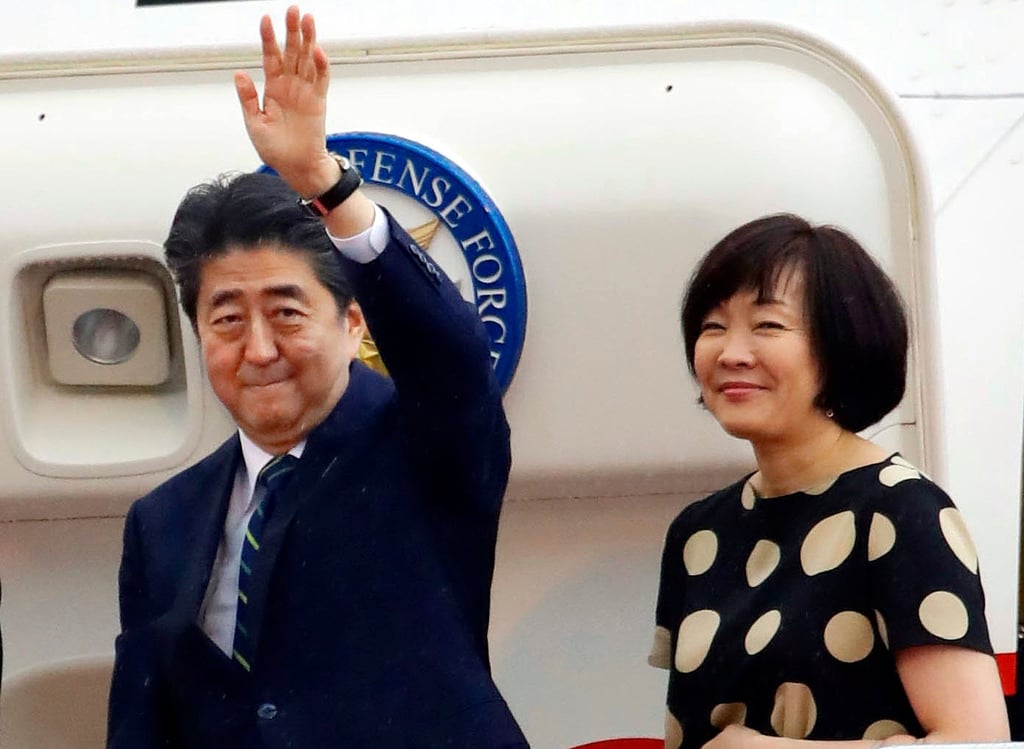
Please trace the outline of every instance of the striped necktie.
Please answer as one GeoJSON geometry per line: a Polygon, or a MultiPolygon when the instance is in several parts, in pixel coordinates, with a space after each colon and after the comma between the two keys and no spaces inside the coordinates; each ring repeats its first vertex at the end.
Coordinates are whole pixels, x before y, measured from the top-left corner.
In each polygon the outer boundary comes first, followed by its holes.
{"type": "Polygon", "coordinates": [[[256,481],[256,494],[263,490],[263,494],[249,521],[242,545],[238,584],[238,597],[233,652],[233,658],[247,671],[251,670],[253,646],[250,636],[250,627],[252,620],[248,605],[248,595],[251,589],[252,568],[260,549],[263,531],[276,502],[283,492],[298,462],[297,458],[289,454],[273,457],[261,470],[256,481]]]}

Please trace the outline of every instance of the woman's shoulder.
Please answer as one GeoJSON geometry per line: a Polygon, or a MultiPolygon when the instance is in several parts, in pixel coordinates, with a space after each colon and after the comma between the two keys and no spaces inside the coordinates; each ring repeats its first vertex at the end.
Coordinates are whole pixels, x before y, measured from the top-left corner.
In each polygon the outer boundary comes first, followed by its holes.
{"type": "Polygon", "coordinates": [[[743,506],[745,492],[750,492],[749,480],[751,473],[735,482],[702,498],[695,500],[682,509],[670,525],[668,533],[669,537],[681,533],[720,522],[723,518],[732,514],[743,506]]]}
{"type": "Polygon", "coordinates": [[[910,504],[920,506],[953,506],[953,502],[947,493],[926,474],[897,452],[880,462],[851,472],[849,484],[851,489],[862,492],[875,501],[885,505],[910,504]]]}

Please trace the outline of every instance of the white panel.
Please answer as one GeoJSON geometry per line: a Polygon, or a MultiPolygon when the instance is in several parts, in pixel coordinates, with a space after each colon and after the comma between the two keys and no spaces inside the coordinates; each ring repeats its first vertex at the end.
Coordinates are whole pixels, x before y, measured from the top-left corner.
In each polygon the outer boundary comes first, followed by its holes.
{"type": "Polygon", "coordinates": [[[1003,653],[1016,651],[1016,621],[1020,546],[1021,460],[1024,449],[1024,294],[1021,281],[1024,276],[1024,254],[1021,250],[1020,204],[1024,191],[1024,123],[1019,123],[977,167],[937,217],[938,283],[943,304],[940,309],[947,423],[948,490],[961,506],[982,555],[981,560],[994,646],[1003,653]]]}
{"type": "MultiPolygon", "coordinates": [[[[1024,115],[1024,98],[1004,98],[969,100],[948,99],[904,98],[899,103],[923,155],[924,171],[929,177],[934,208],[938,215],[954,197],[957,191],[972,179],[974,172],[985,165],[996,151],[1000,150],[1024,115]]],[[[995,205],[987,206],[979,218],[997,209],[995,205]]]]}
{"type": "Polygon", "coordinates": [[[123,517],[102,519],[0,523],[0,568],[3,572],[3,590],[2,623],[5,678],[31,666],[82,655],[113,655],[113,637],[119,629],[117,621],[117,569],[120,558],[123,517]]]}
{"type": "MultiPolygon", "coordinates": [[[[902,94],[928,95],[938,92],[965,94],[1020,93],[1020,70],[1024,69],[1024,46],[1019,43],[1024,24],[1024,3],[1016,0],[810,0],[637,0],[627,3],[616,0],[433,1],[380,0],[370,3],[338,3],[333,0],[311,0],[300,5],[318,17],[322,37],[352,47],[375,47],[386,39],[434,47],[439,40],[487,40],[513,32],[548,32],[553,29],[604,32],[643,25],[663,25],[728,20],[771,22],[792,26],[825,37],[862,60],[902,94]]],[[[198,3],[165,7],[135,8],[133,0],[96,0],[69,4],[63,0],[39,0],[30,4],[4,0],[5,20],[19,32],[0,38],[0,54],[14,57],[61,52],[85,55],[124,49],[140,54],[192,52],[204,47],[241,45],[252,49],[259,15],[270,12],[279,24],[288,1],[198,3]]]]}
{"type": "MultiPolygon", "coordinates": [[[[678,315],[679,296],[697,258],[727,231],[756,216],[784,209],[843,226],[860,239],[894,275],[914,310],[929,307],[928,237],[900,124],[859,74],[808,42],[766,32],[717,31],[711,36],[654,38],[667,49],[337,66],[328,129],[391,132],[421,141],[455,161],[483,183],[512,227],[527,275],[530,316],[521,366],[507,396],[515,457],[513,491],[520,496],[712,490],[750,464],[747,446],[727,437],[697,408],[681,354],[678,315]]],[[[0,81],[0,113],[9,133],[0,149],[10,179],[0,191],[7,213],[0,249],[11,275],[20,255],[36,245],[126,239],[162,240],[174,207],[187,187],[220,171],[254,166],[227,71],[0,81]],[[63,188],[79,197],[55,213],[34,197],[48,192],[52,176],[37,166],[38,152],[63,165],[63,188]]],[[[7,481],[0,497],[76,497],[61,513],[94,514],[73,482],[46,482],[0,454],[7,481]]],[[[885,423],[931,421],[900,446],[911,460],[926,464],[932,459],[925,435],[938,424],[937,406],[919,410],[923,387],[913,366],[908,399],[885,423]]],[[[219,409],[203,411],[202,441],[182,465],[201,455],[227,432],[219,409]]],[[[109,494],[127,501],[167,474],[107,486],[109,494]]],[[[922,315],[913,355],[927,357],[927,315],[922,315]]],[[[194,367],[187,375],[190,395],[201,387],[194,367]]]]}
{"type": "Polygon", "coordinates": [[[110,656],[75,657],[53,663],[44,668],[23,673],[4,682],[4,690],[0,697],[0,731],[6,746],[18,749],[99,749],[105,742],[106,726],[101,718],[106,711],[112,665],[110,656]]]}
{"type": "Polygon", "coordinates": [[[648,666],[646,659],[652,642],[661,550],[667,526],[691,497],[661,496],[509,503],[503,513],[499,540],[491,632],[492,656],[495,678],[534,747],[567,747],[617,736],[661,736],[668,672],[648,666]]]}

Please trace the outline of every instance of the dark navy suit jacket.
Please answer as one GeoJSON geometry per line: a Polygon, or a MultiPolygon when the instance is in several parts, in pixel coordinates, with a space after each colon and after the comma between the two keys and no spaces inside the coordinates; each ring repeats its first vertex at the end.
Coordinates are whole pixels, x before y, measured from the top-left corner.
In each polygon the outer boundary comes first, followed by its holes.
{"type": "Polygon", "coordinates": [[[393,220],[390,245],[379,258],[364,266],[341,259],[393,380],[354,363],[349,384],[333,412],[310,433],[295,475],[265,528],[249,601],[256,612],[254,669],[248,674],[205,636],[196,623],[222,532],[229,496],[241,456],[238,436],[133,504],[126,520],[120,578],[121,634],[118,639],[109,716],[108,748],[249,749],[521,747],[527,744],[491,678],[486,639],[497,523],[510,463],[508,428],[491,368],[486,335],[474,309],[393,220]]]}

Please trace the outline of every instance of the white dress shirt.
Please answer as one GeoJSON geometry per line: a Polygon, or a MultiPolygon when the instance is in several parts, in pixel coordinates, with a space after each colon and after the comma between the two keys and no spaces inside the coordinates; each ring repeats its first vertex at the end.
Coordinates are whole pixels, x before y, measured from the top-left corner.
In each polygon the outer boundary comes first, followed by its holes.
{"type": "MultiPolygon", "coordinates": [[[[274,456],[261,449],[243,431],[239,431],[243,459],[236,474],[230,498],[222,536],[198,619],[201,628],[222,651],[230,657],[232,652],[237,611],[238,582],[243,540],[251,516],[262,497],[263,487],[256,497],[256,479],[260,471],[274,456]]],[[[372,225],[360,234],[347,238],[329,237],[339,251],[351,260],[362,263],[370,262],[380,255],[388,244],[389,234],[386,215],[377,207],[372,225]]],[[[301,459],[305,444],[304,440],[289,450],[289,454],[301,459]]]]}

